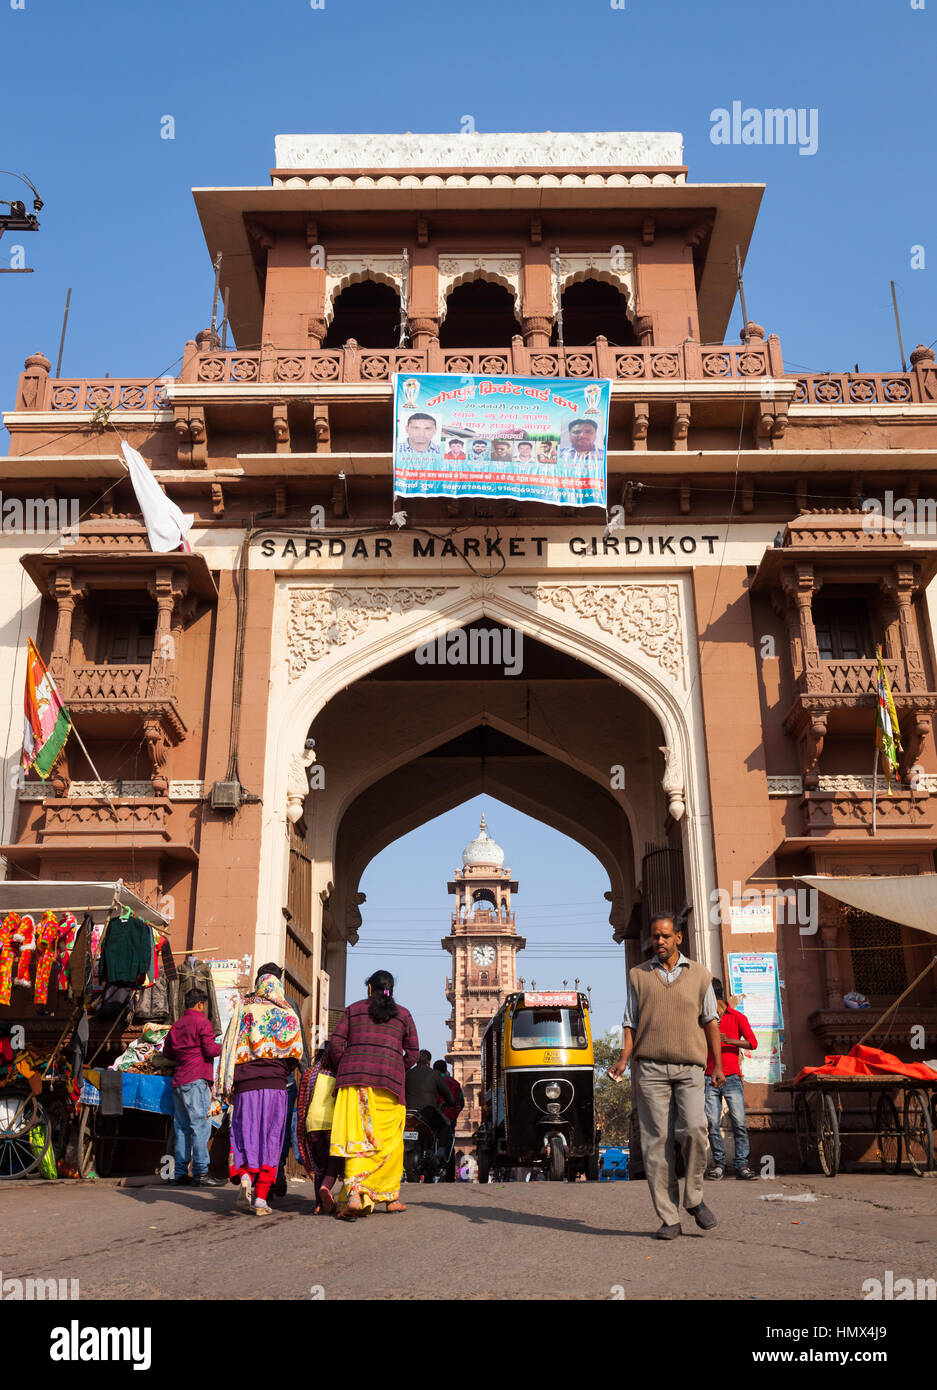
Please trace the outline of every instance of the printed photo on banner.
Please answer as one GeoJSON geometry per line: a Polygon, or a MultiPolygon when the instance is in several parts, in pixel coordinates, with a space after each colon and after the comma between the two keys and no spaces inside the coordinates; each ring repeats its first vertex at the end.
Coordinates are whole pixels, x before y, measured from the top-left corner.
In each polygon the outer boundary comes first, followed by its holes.
{"type": "Polygon", "coordinates": [[[610,385],[608,381],[506,377],[460,376],[452,374],[396,375],[395,384],[394,492],[396,496],[467,496],[500,497],[568,506],[607,506],[607,433],[610,385]]]}

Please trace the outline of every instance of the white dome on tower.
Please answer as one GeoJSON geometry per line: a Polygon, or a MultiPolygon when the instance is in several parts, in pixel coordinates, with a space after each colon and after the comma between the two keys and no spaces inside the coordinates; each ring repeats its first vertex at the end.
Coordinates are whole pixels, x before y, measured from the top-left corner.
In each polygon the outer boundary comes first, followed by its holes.
{"type": "Polygon", "coordinates": [[[475,866],[490,866],[500,868],[503,864],[505,855],[503,849],[490,838],[487,832],[485,817],[482,813],[479,835],[467,845],[462,854],[462,863],[464,868],[475,866]]]}

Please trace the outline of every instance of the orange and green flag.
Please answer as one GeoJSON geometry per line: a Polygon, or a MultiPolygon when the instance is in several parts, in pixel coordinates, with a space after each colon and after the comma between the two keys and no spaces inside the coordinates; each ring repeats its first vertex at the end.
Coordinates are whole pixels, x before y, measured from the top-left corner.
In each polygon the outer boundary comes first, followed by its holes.
{"type": "Polygon", "coordinates": [[[24,743],[21,763],[26,770],[34,769],[43,780],[48,777],[64,748],[72,726],[70,717],[61,700],[54,682],[46,668],[32,640],[28,639],[25,703],[24,743]]]}
{"type": "Polygon", "coordinates": [[[889,796],[891,796],[891,783],[898,771],[898,755],[902,750],[898,719],[882,659],[881,648],[877,648],[877,696],[876,741],[884,766],[889,796]]]}

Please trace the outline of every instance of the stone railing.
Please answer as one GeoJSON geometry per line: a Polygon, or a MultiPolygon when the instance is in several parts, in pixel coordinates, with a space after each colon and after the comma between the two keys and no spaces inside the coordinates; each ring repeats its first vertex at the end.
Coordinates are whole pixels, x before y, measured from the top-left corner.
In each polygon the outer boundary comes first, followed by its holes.
{"type": "MultiPolygon", "coordinates": [[[[395,373],[433,372],[460,375],[522,375],[547,378],[599,378],[622,382],[752,381],[766,376],[795,383],[793,405],[895,405],[937,403],[937,368],[932,350],[920,346],[911,353],[911,371],[886,373],[822,373],[791,377],[785,374],[779,338],[753,334],[747,343],[703,346],[691,340],[670,347],[614,347],[602,336],[589,346],[527,348],[519,335],[510,344],[476,349],[442,349],[436,341],[424,349],[364,349],[351,340],[339,349],[281,350],[269,346],[257,351],[197,351],[191,343],[177,380],[184,385],[306,384],[354,382],[389,383],[395,373]]],[[[27,370],[21,375],[16,409],[65,412],[164,410],[170,406],[163,379],[51,379],[47,360],[39,354],[27,360],[27,370]]]]}
{"type": "Polygon", "coordinates": [[[131,665],[108,665],[73,667],[66,676],[65,703],[80,701],[142,700],[146,698],[150,667],[146,664],[131,665]]]}
{"type": "MultiPolygon", "coordinates": [[[[877,689],[877,663],[874,658],[866,659],[839,660],[821,659],[821,673],[823,680],[821,694],[874,695],[877,689]]],[[[883,663],[892,693],[903,693],[905,689],[903,662],[896,659],[886,659],[883,663]]]]}
{"type": "Polygon", "coordinates": [[[48,379],[43,390],[37,391],[34,405],[25,408],[63,412],[94,412],[102,407],[111,412],[152,411],[170,408],[165,392],[165,383],[159,379],[152,381],[137,379],[110,380],[80,379],[59,379],[48,379]]]}

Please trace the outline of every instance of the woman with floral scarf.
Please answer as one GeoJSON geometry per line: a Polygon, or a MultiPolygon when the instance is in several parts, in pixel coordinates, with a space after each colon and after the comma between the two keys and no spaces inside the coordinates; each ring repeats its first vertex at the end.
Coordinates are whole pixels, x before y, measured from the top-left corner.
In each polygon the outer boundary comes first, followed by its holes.
{"type": "Polygon", "coordinates": [[[271,963],[259,969],[254,992],[242,998],[225,1034],[216,1087],[221,1096],[232,1099],[229,1170],[231,1182],[239,1183],[238,1208],[261,1217],[270,1214],[267,1196],[276,1179],[284,1139],[287,1114],[287,1082],[303,1052],[301,1021],[287,1000],[282,987],[282,968],[271,963]]]}

